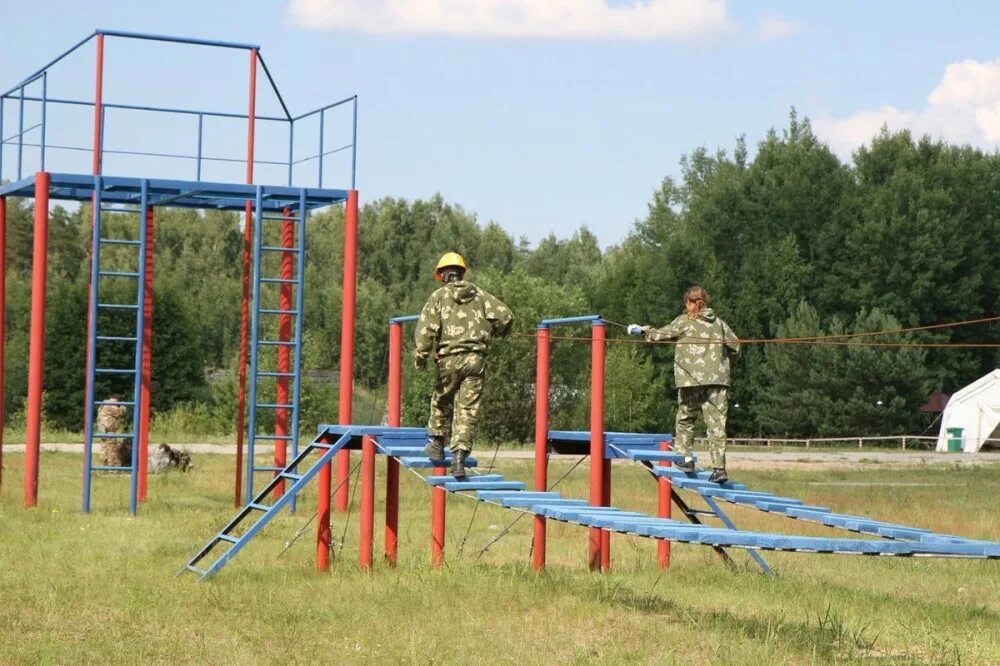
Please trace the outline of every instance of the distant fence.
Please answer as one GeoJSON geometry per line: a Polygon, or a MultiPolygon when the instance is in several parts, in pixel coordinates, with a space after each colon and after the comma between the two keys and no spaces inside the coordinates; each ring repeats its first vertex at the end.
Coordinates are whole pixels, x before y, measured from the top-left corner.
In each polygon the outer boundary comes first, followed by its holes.
{"type": "MultiPolygon", "coordinates": [[[[938,436],[916,435],[898,435],[896,436],[867,436],[816,438],[731,438],[726,440],[728,446],[773,447],[830,448],[884,448],[907,450],[934,450],[938,436]]],[[[982,445],[1000,448],[1000,439],[986,439],[982,445]]],[[[702,438],[695,440],[703,445],[708,441],[702,438]]]]}

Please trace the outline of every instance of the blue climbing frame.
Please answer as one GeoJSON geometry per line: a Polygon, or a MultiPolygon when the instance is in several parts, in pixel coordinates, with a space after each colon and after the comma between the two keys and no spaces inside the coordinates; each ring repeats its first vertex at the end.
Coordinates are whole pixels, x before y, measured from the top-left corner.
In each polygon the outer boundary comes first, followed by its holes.
{"type": "MultiPolygon", "coordinates": [[[[145,471],[139,444],[148,430],[149,293],[152,282],[151,237],[154,208],[165,207],[245,211],[246,243],[253,241],[251,264],[253,280],[252,323],[249,339],[250,397],[248,413],[247,501],[253,494],[253,472],[265,472],[278,479],[273,485],[283,489],[279,466],[255,467],[253,446],[257,438],[291,444],[292,459],[298,459],[298,410],[301,370],[301,339],[306,216],[313,210],[347,201],[356,184],[357,96],[351,96],[298,115],[290,113],[257,44],[98,29],[0,94],[0,200],[15,197],[92,203],[93,207],[85,419],[85,456],[82,511],[90,511],[93,472],[116,471],[130,472],[129,510],[134,514],[145,493],[145,471]],[[250,68],[246,113],[104,101],[104,46],[107,38],[248,51],[250,68]],[[95,49],[95,92],[92,100],[55,95],[49,78],[55,67],[93,41],[95,49]],[[142,135],[137,146],[105,147],[105,138],[114,127],[126,128],[125,115],[142,115],[146,126],[167,116],[189,124],[176,135],[165,129],[142,135]],[[207,153],[205,140],[215,138],[205,122],[246,122],[246,157],[207,153]],[[105,155],[123,156],[134,161],[150,158],[167,165],[170,178],[105,175],[105,155]],[[93,440],[123,440],[131,445],[132,457],[129,465],[93,465],[93,440]],[[96,408],[113,403],[131,410],[130,426],[117,433],[95,428],[96,408]],[[274,133],[282,159],[260,159],[254,155],[258,122],[285,128],[274,133]],[[337,152],[349,156],[349,188],[326,188],[325,161],[337,152]],[[246,182],[214,182],[202,178],[206,165],[231,164],[246,166],[246,182]],[[281,110],[281,115],[256,114],[258,71],[264,74],[281,110]],[[130,396],[114,403],[95,396],[99,386],[103,392],[109,377],[118,384],[131,383],[130,396]],[[260,184],[253,173],[257,165],[281,168],[284,184],[260,184]],[[145,149],[146,138],[168,137],[172,146],[192,145],[192,151],[161,152],[145,149]],[[107,365],[101,355],[123,345],[131,349],[128,364],[107,365]],[[92,110],[94,126],[83,129],[67,121],[71,109],[92,110]],[[279,349],[290,367],[272,369],[260,355],[269,349],[279,349]],[[271,411],[276,423],[275,432],[257,432],[258,412],[271,411]],[[100,330],[118,315],[119,324],[134,313],[135,319],[126,332],[100,330]],[[83,153],[92,156],[92,171],[80,174],[71,156],[83,153]],[[267,316],[279,317],[279,340],[265,340],[267,316]],[[268,274],[264,255],[281,257],[281,276],[268,274]],[[267,401],[261,390],[283,386],[289,397],[267,401]],[[88,134],[92,129],[93,141],[87,146],[65,141],[62,137],[88,134]],[[272,219],[282,224],[281,241],[268,244],[267,237],[275,238],[272,219]],[[265,290],[279,288],[283,308],[266,305],[279,297],[265,290]],[[337,126],[331,131],[331,114],[337,109],[337,126]],[[111,214],[119,224],[101,224],[111,214]]],[[[37,488],[38,425],[40,421],[41,381],[29,385],[28,434],[26,461],[32,460],[33,472],[25,475],[26,505],[33,507],[37,488]]],[[[42,377],[42,355],[33,353],[29,376],[42,377]]],[[[34,262],[44,261],[47,241],[35,244],[34,262]]],[[[45,292],[44,271],[33,279],[32,292],[45,292]]],[[[42,347],[44,335],[32,327],[32,346],[42,347]]],[[[237,472],[236,492],[239,497],[241,483],[237,472]]],[[[3,388],[3,371],[0,367],[0,393],[3,388]]],[[[44,299],[39,319],[44,322],[44,299]]]]}

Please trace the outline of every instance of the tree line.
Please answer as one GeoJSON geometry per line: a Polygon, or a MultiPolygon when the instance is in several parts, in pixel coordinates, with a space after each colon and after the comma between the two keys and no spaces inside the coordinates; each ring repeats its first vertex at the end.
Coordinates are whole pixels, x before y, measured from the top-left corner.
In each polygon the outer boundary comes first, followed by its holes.
{"type": "MultiPolygon", "coordinates": [[[[491,349],[481,436],[485,439],[527,441],[533,436],[534,327],[541,318],[597,312],[612,321],[662,325],[680,313],[682,291],[695,282],[707,287],[716,310],[742,338],[761,340],[886,330],[989,316],[1000,312],[1000,155],[884,129],[846,162],[839,159],[793,111],[785,129],[768,133],[752,153],[742,138],[729,151],[696,149],[682,159],[680,178],[665,178],[653,194],[645,218],[637,220],[619,243],[604,250],[585,226],[566,239],[549,235],[534,245],[438,196],[410,201],[390,197],[364,204],[360,215],[356,376],[358,389],[374,397],[355,421],[381,421],[386,371],[387,319],[417,312],[436,285],[432,269],[441,253],[458,250],[471,266],[470,278],[508,303],[516,315],[514,335],[491,349]]],[[[1000,364],[996,349],[873,347],[860,338],[847,345],[750,343],[735,368],[730,414],[731,435],[806,436],[915,433],[929,427],[931,417],[917,410],[934,388],[951,392],[1000,364]]],[[[174,418],[206,432],[227,433],[235,422],[242,235],[236,214],[169,209],[156,212],[152,407],[156,419],[174,418]]],[[[70,212],[56,207],[51,216],[44,412],[48,425],[76,430],[82,427],[90,207],[70,212]]],[[[606,421],[608,429],[671,431],[673,424],[672,348],[639,343],[608,343],[606,421]]],[[[308,218],[303,356],[306,370],[339,368],[343,210],[331,209],[308,218]]],[[[8,202],[7,357],[5,395],[8,425],[22,421],[26,388],[32,228],[30,201],[8,202]]],[[[585,429],[589,402],[589,348],[581,342],[557,340],[552,347],[553,426],[585,429]]],[[[878,337],[881,342],[969,343],[998,341],[1000,326],[994,323],[878,337]]],[[[306,378],[302,395],[303,432],[337,414],[337,385],[306,378]]],[[[410,425],[423,422],[431,376],[406,367],[404,416],[410,425]]],[[[98,392],[130,392],[102,378],[98,392]]],[[[610,327],[609,338],[624,338],[624,331],[610,327]]],[[[109,220],[127,234],[126,221],[109,220]]]]}

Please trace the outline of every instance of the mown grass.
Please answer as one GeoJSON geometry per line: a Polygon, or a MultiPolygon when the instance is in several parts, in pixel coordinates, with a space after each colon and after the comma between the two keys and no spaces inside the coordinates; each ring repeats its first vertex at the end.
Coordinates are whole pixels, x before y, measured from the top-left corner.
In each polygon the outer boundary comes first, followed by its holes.
{"type": "MultiPolygon", "coordinates": [[[[315,491],[305,494],[297,516],[282,515],[209,583],[172,575],[232,513],[232,457],[198,455],[194,473],[150,477],[150,501],[135,518],[127,516],[127,479],[110,475],[95,480],[94,513],[79,514],[80,457],[46,452],[42,460],[39,507],[21,508],[21,455],[7,454],[0,508],[0,663],[268,663],[477,662],[500,663],[1000,663],[1000,562],[767,553],[779,577],[759,576],[743,551],[733,551],[740,571],[729,572],[709,549],[675,544],[672,569],[662,574],[656,567],[653,541],[614,535],[612,571],[602,576],[585,570],[586,532],[581,528],[550,522],[547,572],[538,576],[530,569],[531,519],[522,519],[483,553],[492,538],[520,514],[456,498],[449,499],[447,565],[439,571],[429,567],[430,492],[418,479],[403,473],[400,566],[363,572],[357,568],[357,495],[350,519],[335,514],[333,531],[338,543],[329,575],[314,572],[311,529],[283,555],[278,554],[314,511],[315,491]]],[[[835,508],[971,536],[1000,540],[996,498],[1000,492],[1000,467],[914,467],[894,469],[882,465],[863,471],[776,471],[739,474],[754,485],[835,508]]],[[[615,464],[615,504],[652,511],[656,489],[639,468],[615,464]]],[[[732,510],[732,516],[742,527],[829,534],[809,523],[782,522],[758,512],[732,510]]],[[[573,496],[586,496],[587,468],[583,464],[558,488],[573,496]]],[[[526,480],[531,475],[530,461],[503,460],[503,473],[526,480]]],[[[553,461],[550,479],[558,479],[571,462],[553,461]]]]}

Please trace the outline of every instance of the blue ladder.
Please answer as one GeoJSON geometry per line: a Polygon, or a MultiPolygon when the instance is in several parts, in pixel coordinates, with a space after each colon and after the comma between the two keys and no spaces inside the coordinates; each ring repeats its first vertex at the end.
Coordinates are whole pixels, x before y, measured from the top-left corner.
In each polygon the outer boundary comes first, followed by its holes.
{"type": "Polygon", "coordinates": [[[197,553],[178,574],[188,571],[194,572],[203,580],[212,577],[234,556],[275,516],[307,485],[322,467],[331,461],[333,457],[354,435],[350,432],[345,432],[333,444],[320,441],[328,438],[326,434],[319,435],[299,453],[210,540],[197,553]],[[226,548],[207,569],[195,566],[218,546],[226,548]],[[278,485],[288,480],[292,483],[271,505],[264,502],[278,485]],[[296,469],[312,454],[317,451],[322,452],[307,470],[301,472],[296,469]],[[241,534],[237,535],[232,533],[249,518],[251,522],[241,534]]]}
{"type": "MultiPolygon", "coordinates": [[[[148,180],[142,180],[139,194],[124,201],[120,195],[113,200],[119,207],[105,206],[102,176],[95,176],[93,212],[89,315],[85,427],[84,472],[82,512],[90,512],[91,482],[94,471],[129,471],[131,476],[129,508],[133,515],[137,510],[138,478],[138,436],[140,417],[139,410],[142,388],[142,351],[144,334],[143,304],[145,297],[146,253],[147,245],[146,222],[149,206],[148,180]],[[93,446],[95,438],[101,440],[122,439],[131,441],[131,460],[128,466],[93,465],[93,446]],[[120,405],[132,409],[132,423],[130,432],[95,432],[96,409],[105,405],[120,405]],[[97,376],[112,378],[132,378],[132,396],[130,400],[114,401],[95,399],[97,376]],[[122,216],[135,216],[138,228],[137,239],[103,237],[103,217],[107,212],[122,216]],[[102,318],[121,311],[135,313],[134,335],[102,335],[98,330],[102,318]],[[135,284],[136,302],[119,303],[105,298],[103,285],[113,286],[124,281],[135,284]],[[124,344],[133,348],[133,367],[104,367],[101,363],[103,355],[120,348],[124,344]],[[101,261],[110,262],[113,258],[104,256],[112,247],[134,248],[138,255],[124,257],[129,266],[114,266],[114,271],[105,267],[101,261]]],[[[126,252],[120,250],[115,259],[126,252]]]]}
{"type": "MultiPolygon", "coordinates": [[[[297,216],[288,208],[280,214],[266,212],[262,186],[258,186],[256,192],[253,239],[253,264],[252,311],[250,349],[250,388],[248,404],[247,431],[248,452],[245,496],[249,498],[254,496],[254,473],[268,472],[279,480],[282,469],[273,465],[257,466],[255,459],[255,448],[258,440],[289,443],[293,460],[298,454],[299,413],[301,374],[303,283],[305,266],[307,194],[306,188],[300,189],[297,216]],[[278,222],[283,228],[285,221],[291,221],[295,231],[294,247],[287,248],[280,242],[272,245],[265,242],[265,223],[278,222]],[[294,254],[295,260],[291,278],[265,274],[264,258],[276,255],[282,258],[285,253],[294,254]],[[290,286],[293,292],[294,306],[282,308],[280,294],[275,300],[276,305],[265,307],[262,301],[270,299],[261,291],[276,286],[280,293],[290,286]],[[279,371],[276,360],[272,363],[261,355],[274,349],[278,355],[289,348],[292,353],[292,365],[289,371],[279,371]],[[272,333],[278,331],[281,317],[289,317],[294,323],[290,341],[272,333]],[[275,426],[271,432],[257,432],[259,412],[269,411],[275,426]],[[292,386],[290,401],[278,402],[277,383],[290,381],[292,386]],[[287,417],[287,430],[283,433],[275,432],[278,415],[283,412],[287,417]],[[273,399],[264,398],[265,393],[273,395],[273,399]]],[[[290,511],[296,512],[296,500],[292,496],[290,511]]]]}

